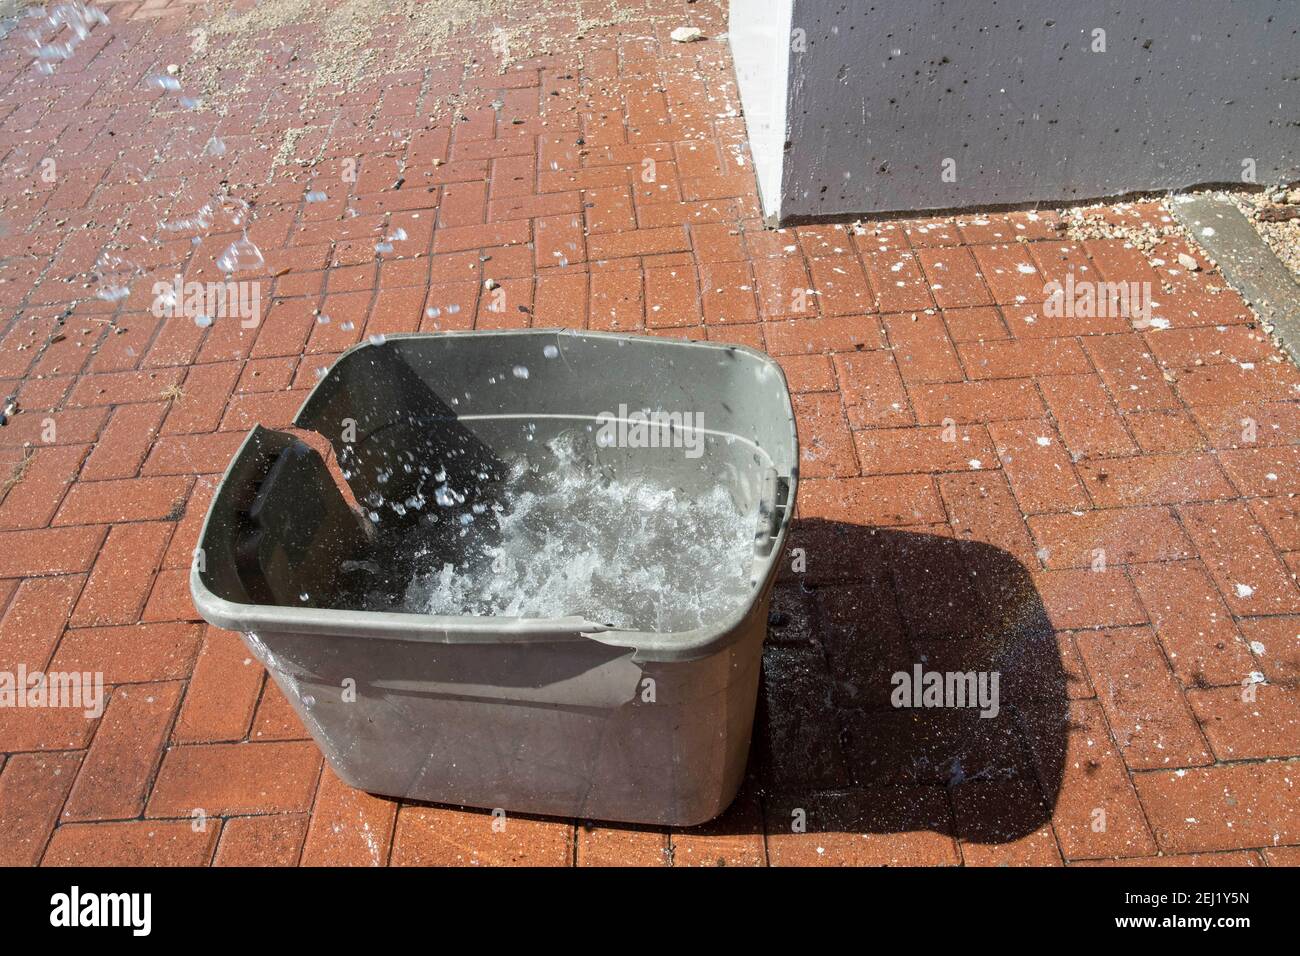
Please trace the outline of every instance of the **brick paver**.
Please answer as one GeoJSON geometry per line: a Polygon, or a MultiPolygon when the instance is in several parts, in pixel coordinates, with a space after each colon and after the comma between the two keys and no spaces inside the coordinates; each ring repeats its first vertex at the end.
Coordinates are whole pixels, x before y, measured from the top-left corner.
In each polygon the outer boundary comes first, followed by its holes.
{"type": "MultiPolygon", "coordinates": [[[[20,410],[0,430],[0,667],[100,671],[106,683],[103,712],[0,708],[0,864],[439,864],[644,865],[1202,863],[1300,863],[1300,511],[1300,378],[1196,246],[1172,236],[1147,255],[1119,235],[1074,235],[1069,212],[1020,212],[764,229],[719,0],[514,3],[498,22],[515,44],[505,56],[488,23],[456,24],[442,54],[402,56],[419,25],[392,21],[371,36],[377,69],[350,82],[316,72],[328,35],[309,24],[286,25],[246,46],[256,68],[242,87],[205,89],[211,107],[189,112],[141,81],[174,61],[187,91],[203,88],[202,9],[186,0],[107,1],[111,19],[49,76],[37,72],[15,34],[0,44],[0,395],[17,395],[20,410]],[[779,357],[795,394],[804,478],[791,542],[806,563],[779,576],[749,774],[739,799],[719,820],[690,831],[510,817],[503,828],[486,812],[413,804],[354,792],[332,774],[282,695],[235,635],[200,623],[186,594],[186,570],[214,484],[249,425],[285,425],[324,366],[365,334],[557,325],[746,343],[779,357]],[[149,312],[154,278],[221,279],[213,262],[237,232],[134,244],[142,275],[119,303],[93,297],[90,274],[104,249],[149,229],[174,196],[196,207],[223,179],[253,205],[262,299],[253,322],[158,319],[149,312]],[[890,707],[889,676],[920,661],[939,669],[999,671],[1003,681],[997,718],[890,707]],[[1156,322],[1120,315],[1048,315],[1045,284],[1073,278],[1152,283],[1156,322]],[[710,39],[674,45],[667,33],[689,17],[710,39]],[[1199,272],[1172,269],[1182,250],[1201,259],[1199,272]],[[222,157],[197,155],[212,136],[226,144],[222,157]]],[[[1172,224],[1158,202],[1101,211],[1108,222],[1172,224]]]]}

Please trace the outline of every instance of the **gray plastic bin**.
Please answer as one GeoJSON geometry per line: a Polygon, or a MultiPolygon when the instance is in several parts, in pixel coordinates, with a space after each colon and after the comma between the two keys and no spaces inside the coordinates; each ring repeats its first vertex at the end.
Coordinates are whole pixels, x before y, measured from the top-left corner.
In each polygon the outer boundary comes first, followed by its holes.
{"type": "MultiPolygon", "coordinates": [[[[741,783],[749,746],[771,588],[795,497],[798,454],[794,418],[783,374],[774,359],[746,347],[627,336],[533,330],[396,336],[360,344],[342,355],[305,401],[293,423],[332,444],[334,464],[293,433],[253,428],[219,485],[201,535],[190,583],[196,607],[209,623],[242,633],[312,734],[336,773],[353,787],[395,797],[530,813],[667,825],[698,825],[725,810],[741,783]],[[415,478],[396,462],[437,459],[491,487],[512,457],[547,466],[546,439],[579,430],[620,409],[686,409],[700,414],[707,438],[702,456],[688,459],[680,450],[592,446],[588,450],[609,473],[658,481],[690,494],[723,484],[736,504],[754,516],[754,556],[749,597],[702,628],[674,633],[626,630],[581,617],[533,618],[450,616],[361,610],[357,567],[381,568],[395,580],[410,573],[406,540],[423,529],[417,512],[369,514],[376,494],[400,502],[415,478]]],[[[432,546],[454,552],[456,539],[446,535],[432,546]]]]}

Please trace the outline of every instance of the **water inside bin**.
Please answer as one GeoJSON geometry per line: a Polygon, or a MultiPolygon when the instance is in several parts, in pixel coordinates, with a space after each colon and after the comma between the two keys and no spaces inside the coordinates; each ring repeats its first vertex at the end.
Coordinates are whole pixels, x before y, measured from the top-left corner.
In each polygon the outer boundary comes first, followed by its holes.
{"type": "Polygon", "coordinates": [[[735,462],[754,457],[750,448],[735,449],[725,436],[705,435],[683,481],[682,449],[661,448],[662,454],[679,456],[672,468],[645,468],[645,459],[599,447],[599,428],[592,422],[516,419],[479,426],[489,432],[520,431],[530,451],[508,454],[489,469],[458,456],[435,463],[427,483],[433,491],[399,503],[402,518],[419,515],[384,534],[387,502],[371,500],[381,533],[371,555],[348,565],[361,573],[360,594],[364,609],[432,614],[539,618],[575,616],[616,627],[665,633],[687,631],[714,623],[743,604],[750,595],[758,508],[754,495],[756,464],[742,476],[735,462]]]}

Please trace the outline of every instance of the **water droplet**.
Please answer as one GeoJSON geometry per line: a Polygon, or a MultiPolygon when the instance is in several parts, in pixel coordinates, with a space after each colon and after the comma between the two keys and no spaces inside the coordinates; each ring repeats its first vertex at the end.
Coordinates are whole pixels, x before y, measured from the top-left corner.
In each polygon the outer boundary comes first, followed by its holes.
{"type": "Polygon", "coordinates": [[[356,327],[352,321],[345,321],[340,324],[340,329],[345,332],[351,331],[356,327]]]}
{"type": "Polygon", "coordinates": [[[381,242],[376,244],[375,248],[377,253],[384,254],[391,253],[393,250],[393,245],[389,242],[381,242]]]}
{"type": "Polygon", "coordinates": [[[202,98],[192,97],[183,97],[179,99],[180,105],[186,109],[191,110],[197,110],[201,108],[203,104],[202,98]]]}
{"type": "Polygon", "coordinates": [[[149,78],[147,82],[151,88],[167,92],[174,92],[181,89],[181,83],[173,77],[162,75],[156,75],[149,78]]]}
{"type": "Polygon", "coordinates": [[[543,352],[544,357],[551,359],[558,357],[559,353],[558,347],[554,345],[548,345],[544,347],[543,352]]]}
{"type": "Polygon", "coordinates": [[[368,337],[369,342],[373,345],[383,345],[386,341],[385,335],[381,334],[374,334],[368,337]]]}
{"type": "Polygon", "coordinates": [[[221,231],[236,228],[243,229],[246,222],[250,217],[250,208],[248,203],[240,197],[231,195],[218,195],[205,208],[210,209],[215,222],[221,227],[221,231]]]}
{"type": "MultiPolygon", "coordinates": [[[[200,207],[193,215],[176,220],[160,222],[159,227],[162,231],[169,232],[192,233],[205,233],[212,227],[216,213],[213,204],[209,202],[200,207]]],[[[225,149],[223,142],[220,146],[220,152],[213,155],[224,155],[225,149]]],[[[220,143],[215,137],[209,141],[209,146],[215,141],[220,143]]],[[[193,240],[196,244],[199,240],[197,234],[193,240]]]]}
{"type": "Polygon", "coordinates": [[[214,135],[207,142],[203,151],[204,155],[219,157],[225,155],[227,148],[223,140],[214,135]]]}
{"type": "Polygon", "coordinates": [[[438,505],[442,507],[451,507],[464,502],[464,496],[457,493],[444,483],[437,488],[435,492],[435,500],[438,505]]]}
{"type": "Polygon", "coordinates": [[[96,296],[104,301],[115,302],[120,301],[129,295],[131,282],[143,271],[138,265],[122,256],[119,252],[110,250],[101,254],[94,267],[92,276],[96,285],[96,296]]]}
{"type": "Polygon", "coordinates": [[[319,314],[316,319],[317,323],[322,325],[329,324],[331,320],[329,316],[325,314],[319,314]]]}
{"type": "Polygon", "coordinates": [[[206,328],[211,326],[213,321],[212,318],[204,314],[198,314],[194,320],[196,325],[201,328],[206,328]]]}
{"type": "Polygon", "coordinates": [[[325,192],[318,190],[308,191],[305,197],[305,201],[308,203],[318,203],[327,201],[328,197],[325,192]]]}
{"type": "Polygon", "coordinates": [[[41,45],[36,51],[36,57],[41,60],[46,61],[60,61],[70,58],[73,52],[72,44],[64,44],[54,43],[41,45]]]}
{"type": "Polygon", "coordinates": [[[517,365],[511,370],[514,377],[518,379],[529,379],[529,371],[527,367],[522,365],[517,365]]]}
{"type": "Polygon", "coordinates": [[[228,274],[238,271],[243,271],[259,269],[264,265],[264,257],[259,248],[245,236],[232,243],[217,261],[217,265],[220,270],[228,274]]]}

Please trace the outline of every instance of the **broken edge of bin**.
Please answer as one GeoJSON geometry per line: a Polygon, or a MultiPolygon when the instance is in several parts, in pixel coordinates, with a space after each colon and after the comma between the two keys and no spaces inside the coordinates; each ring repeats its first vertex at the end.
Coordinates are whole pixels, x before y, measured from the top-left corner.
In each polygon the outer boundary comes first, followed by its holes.
{"type": "MultiPolygon", "coordinates": [[[[736,635],[762,601],[751,600],[707,626],[687,632],[660,633],[617,629],[579,617],[529,618],[450,616],[293,606],[291,593],[251,593],[238,574],[251,558],[229,539],[243,527],[254,490],[287,453],[293,455],[293,493],[280,496],[294,519],[282,519],[277,526],[301,534],[340,535],[341,512],[332,503],[313,524],[314,505],[323,505],[319,494],[313,502],[303,490],[321,493],[326,486],[342,500],[318,453],[291,434],[257,425],[250,431],[220,481],[201,531],[191,571],[191,596],[204,619],[225,629],[256,633],[263,630],[324,635],[343,631],[362,637],[444,643],[521,643],[587,640],[633,649],[639,657],[662,661],[687,660],[717,652],[721,635],[736,635]]],[[[368,412],[385,407],[399,407],[398,390],[416,372],[401,354],[403,343],[414,341],[446,342],[482,338],[553,340],[563,360],[567,345],[592,342],[709,352],[747,356],[779,381],[783,422],[762,423],[776,429],[788,427],[789,469],[764,478],[772,490],[763,496],[756,555],[766,563],[757,588],[770,590],[796,500],[799,455],[796,423],[783,368],[770,355],[744,345],[557,329],[392,334],[381,341],[364,340],[342,352],[308,394],[294,419],[294,427],[323,434],[338,455],[343,444],[340,423],[353,420],[358,437],[394,424],[368,412]],[[386,365],[385,374],[350,373],[349,366],[365,354],[386,365]]],[[[365,470],[359,468],[356,480],[348,479],[359,501],[367,488],[365,470]]],[[[310,573],[292,581],[290,590],[310,586],[310,573]]],[[[277,557],[282,567],[292,564],[293,547],[277,557]]],[[[457,418],[453,410],[432,409],[457,418]]],[[[600,381],[585,375],[588,385],[600,381]]]]}

